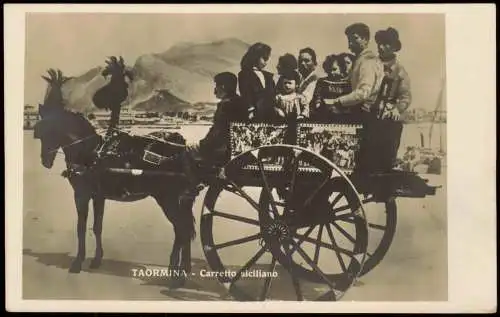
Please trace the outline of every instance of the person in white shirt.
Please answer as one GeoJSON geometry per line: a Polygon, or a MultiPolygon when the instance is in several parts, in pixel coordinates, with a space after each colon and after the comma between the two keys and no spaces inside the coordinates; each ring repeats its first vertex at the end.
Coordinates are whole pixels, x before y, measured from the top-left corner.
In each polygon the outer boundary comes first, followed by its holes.
{"type": "Polygon", "coordinates": [[[370,30],[364,23],[356,23],[347,27],[345,31],[348,41],[349,49],[356,55],[356,60],[353,66],[349,77],[351,82],[352,92],[336,99],[333,103],[332,111],[339,107],[353,107],[358,108],[363,113],[368,113],[374,110],[374,105],[376,101],[384,75],[384,70],[383,65],[378,56],[368,48],[370,37],[370,30]]]}
{"type": "Polygon", "coordinates": [[[378,107],[377,102],[381,86],[384,76],[384,70],[383,65],[378,55],[372,52],[368,47],[370,40],[370,31],[368,25],[361,23],[356,23],[349,26],[345,29],[345,34],[347,38],[349,49],[356,55],[356,60],[351,70],[350,77],[352,92],[348,94],[335,99],[330,107],[330,111],[334,113],[340,113],[342,109],[350,109],[353,114],[358,116],[360,121],[363,125],[363,133],[360,143],[360,149],[357,155],[355,172],[361,175],[388,171],[386,159],[383,153],[379,153],[384,149],[384,141],[382,136],[384,135],[382,121],[377,118],[378,107]]]}
{"type": "Polygon", "coordinates": [[[315,52],[311,47],[307,47],[300,50],[299,53],[298,64],[299,62],[299,71],[303,79],[297,89],[297,92],[301,94],[305,97],[307,103],[311,103],[318,78],[316,71],[317,65],[317,57],[315,52]]]}

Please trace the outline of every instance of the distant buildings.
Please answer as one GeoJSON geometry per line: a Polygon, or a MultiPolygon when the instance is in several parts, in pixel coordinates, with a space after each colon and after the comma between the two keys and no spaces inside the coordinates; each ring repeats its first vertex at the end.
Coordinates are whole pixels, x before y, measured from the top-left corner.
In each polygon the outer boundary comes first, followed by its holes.
{"type": "Polygon", "coordinates": [[[414,108],[410,109],[402,115],[404,121],[409,123],[414,122],[439,122],[446,123],[446,111],[442,110],[436,111],[428,111],[424,109],[420,108],[414,108]]]}
{"type": "Polygon", "coordinates": [[[36,107],[29,105],[25,105],[24,108],[24,119],[23,128],[26,129],[33,129],[33,128],[36,123],[36,122],[40,120],[40,116],[39,115],[38,110],[36,107]]]}

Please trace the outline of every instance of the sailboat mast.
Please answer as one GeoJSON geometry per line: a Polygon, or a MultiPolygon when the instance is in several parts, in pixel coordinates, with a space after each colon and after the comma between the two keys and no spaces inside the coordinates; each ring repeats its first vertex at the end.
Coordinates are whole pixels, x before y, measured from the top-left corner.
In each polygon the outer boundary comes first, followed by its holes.
{"type": "MultiPolygon", "coordinates": [[[[444,90],[444,79],[443,77],[439,95],[437,100],[437,104],[434,110],[433,118],[431,124],[429,131],[429,147],[431,147],[432,143],[432,135],[434,123],[436,123],[436,118],[438,114],[442,107],[442,102],[444,90]]],[[[442,128],[440,123],[438,122],[440,130],[440,150],[442,150],[442,128]]]]}

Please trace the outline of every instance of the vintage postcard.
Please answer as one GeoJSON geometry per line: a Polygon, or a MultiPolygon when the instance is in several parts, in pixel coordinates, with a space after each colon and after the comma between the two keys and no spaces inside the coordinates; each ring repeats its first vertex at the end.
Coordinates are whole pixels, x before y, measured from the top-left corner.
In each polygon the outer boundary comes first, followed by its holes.
{"type": "Polygon", "coordinates": [[[6,259],[7,309],[11,311],[217,312],[496,312],[494,153],[495,144],[494,5],[12,5],[5,6],[6,259]]]}

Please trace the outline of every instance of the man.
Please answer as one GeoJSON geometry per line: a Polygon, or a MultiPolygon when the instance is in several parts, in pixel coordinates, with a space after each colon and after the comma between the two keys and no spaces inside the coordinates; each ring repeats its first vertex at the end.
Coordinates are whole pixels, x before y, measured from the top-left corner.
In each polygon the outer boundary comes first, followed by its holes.
{"type": "Polygon", "coordinates": [[[382,80],[384,75],[383,70],[383,66],[377,55],[368,48],[370,40],[370,31],[367,25],[360,23],[356,23],[347,27],[345,31],[348,41],[349,48],[357,58],[352,68],[350,77],[352,89],[352,92],[348,94],[335,99],[331,101],[333,112],[336,107],[347,108],[358,108],[363,113],[370,113],[376,101],[382,80]]]}
{"type": "Polygon", "coordinates": [[[215,85],[214,92],[215,96],[220,99],[214,117],[213,124],[207,134],[199,143],[195,143],[188,145],[185,153],[183,162],[184,170],[188,178],[189,186],[183,198],[189,198],[194,199],[200,190],[199,182],[193,170],[194,163],[197,158],[205,160],[212,164],[218,164],[223,163],[229,159],[229,125],[231,121],[246,121],[248,117],[248,113],[240,96],[236,93],[237,83],[237,78],[235,74],[228,72],[218,73],[214,78],[215,85]]]}
{"type": "Polygon", "coordinates": [[[312,100],[318,76],[316,72],[317,62],[317,57],[315,52],[311,47],[306,47],[299,51],[298,65],[299,71],[302,77],[302,80],[299,86],[298,85],[297,93],[302,94],[305,98],[307,103],[310,104],[312,100]]]}
{"type": "Polygon", "coordinates": [[[386,129],[387,149],[384,151],[389,155],[387,159],[395,163],[400,143],[403,127],[401,120],[401,116],[409,107],[412,99],[410,81],[408,74],[397,58],[396,53],[400,51],[402,47],[398,31],[391,27],[386,30],[380,30],[375,35],[375,39],[378,49],[380,58],[384,66],[384,71],[385,75],[382,86],[379,115],[385,122],[386,129]]]}
{"type": "Polygon", "coordinates": [[[377,110],[376,103],[380,88],[384,75],[383,66],[378,56],[368,48],[370,40],[370,31],[368,25],[361,23],[356,23],[349,26],[345,29],[345,35],[347,36],[349,49],[356,56],[356,60],[352,68],[350,78],[352,89],[351,93],[344,95],[325,103],[331,103],[330,110],[334,113],[341,113],[348,109],[355,116],[359,118],[363,124],[363,134],[360,146],[360,151],[357,157],[356,170],[363,173],[379,172],[385,169],[382,155],[379,155],[380,151],[380,128],[378,120],[375,114],[377,110]]]}

